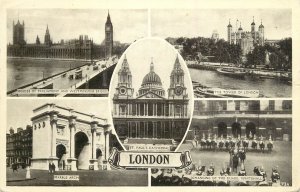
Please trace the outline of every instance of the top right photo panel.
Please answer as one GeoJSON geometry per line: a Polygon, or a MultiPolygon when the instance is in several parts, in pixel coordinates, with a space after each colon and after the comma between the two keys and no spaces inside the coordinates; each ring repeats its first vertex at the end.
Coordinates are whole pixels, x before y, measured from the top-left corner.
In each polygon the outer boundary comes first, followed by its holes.
{"type": "Polygon", "coordinates": [[[193,85],[195,98],[292,98],[292,9],[177,9],[155,9],[151,11],[151,35],[164,38],[177,49],[184,59],[188,66],[193,85]]]}

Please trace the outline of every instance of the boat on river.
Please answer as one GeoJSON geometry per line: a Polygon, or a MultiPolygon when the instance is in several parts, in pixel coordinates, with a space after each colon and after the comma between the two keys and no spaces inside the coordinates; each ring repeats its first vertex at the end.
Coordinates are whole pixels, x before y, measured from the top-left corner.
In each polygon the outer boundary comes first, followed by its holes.
{"type": "Polygon", "coordinates": [[[217,68],[217,72],[224,75],[237,78],[241,78],[241,79],[245,78],[246,72],[244,69],[242,69],[231,67],[224,67],[220,68],[217,68]]]}

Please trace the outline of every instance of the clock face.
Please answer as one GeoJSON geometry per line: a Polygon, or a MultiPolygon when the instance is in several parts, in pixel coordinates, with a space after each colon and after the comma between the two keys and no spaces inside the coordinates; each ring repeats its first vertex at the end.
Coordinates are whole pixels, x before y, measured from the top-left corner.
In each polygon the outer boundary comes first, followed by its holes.
{"type": "Polygon", "coordinates": [[[106,26],[106,30],[110,30],[110,26],[106,26]]]}
{"type": "Polygon", "coordinates": [[[175,90],[175,94],[177,95],[181,95],[183,92],[183,88],[181,87],[176,87],[175,90]]]}
{"type": "Polygon", "coordinates": [[[122,94],[126,94],[126,90],[127,92],[126,88],[123,87],[119,89],[119,93],[122,94]]]}

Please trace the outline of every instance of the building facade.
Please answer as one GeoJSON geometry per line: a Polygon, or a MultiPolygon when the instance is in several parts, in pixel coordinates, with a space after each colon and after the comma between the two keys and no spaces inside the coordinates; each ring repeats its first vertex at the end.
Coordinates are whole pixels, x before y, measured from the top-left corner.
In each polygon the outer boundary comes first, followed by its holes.
{"type": "Polygon", "coordinates": [[[32,118],[33,131],[32,155],[31,164],[33,169],[48,169],[48,163],[53,162],[59,170],[68,170],[89,169],[96,170],[109,168],[107,161],[109,154],[109,140],[111,132],[106,119],[101,118],[88,114],[76,111],[72,109],[59,106],[52,104],[46,104],[33,110],[34,114],[32,118]]]}
{"type": "Polygon", "coordinates": [[[25,129],[21,128],[17,128],[17,132],[15,134],[14,129],[11,128],[9,132],[6,136],[6,158],[7,166],[11,166],[12,164],[16,164],[16,163],[25,165],[29,165],[31,164],[32,152],[32,127],[28,125],[25,129]]]}
{"type": "Polygon", "coordinates": [[[226,137],[228,136],[237,138],[238,137],[246,137],[251,139],[255,136],[257,138],[262,136],[267,139],[271,136],[272,139],[279,140],[292,140],[292,100],[225,100],[221,101],[215,100],[210,101],[195,101],[194,110],[194,114],[190,129],[189,136],[190,139],[196,137],[194,136],[201,138],[203,134],[208,135],[214,135],[226,137]]]}
{"type": "Polygon", "coordinates": [[[105,39],[103,45],[98,45],[93,42],[93,40],[86,35],[80,35],[78,39],[62,40],[58,43],[54,43],[51,37],[50,31],[47,24],[46,31],[44,37],[44,41],[42,44],[38,35],[36,39],[36,43],[32,44],[27,44],[25,40],[25,24],[20,24],[19,19],[16,25],[13,21],[13,44],[9,44],[7,47],[7,56],[14,57],[26,57],[49,58],[77,59],[91,60],[111,57],[113,50],[113,28],[111,20],[109,13],[108,12],[107,20],[105,24],[105,39]]]}
{"type": "Polygon", "coordinates": [[[184,72],[181,67],[178,57],[176,58],[173,69],[170,75],[170,85],[167,91],[167,96],[162,84],[162,82],[159,76],[155,73],[153,60],[150,65],[150,71],[143,79],[141,86],[137,92],[135,92],[132,86],[132,76],[128,62],[125,55],[121,68],[118,72],[118,83],[116,88],[116,92],[113,98],[113,118],[115,130],[123,144],[167,144],[171,145],[176,141],[181,141],[187,129],[189,121],[188,105],[189,101],[184,80],[184,72]]]}
{"type": "Polygon", "coordinates": [[[253,21],[251,24],[251,31],[244,31],[241,25],[241,21],[238,29],[237,26],[235,32],[230,22],[230,20],[227,28],[227,39],[230,44],[237,44],[241,46],[242,54],[245,55],[253,50],[255,45],[259,45],[263,46],[265,42],[264,29],[262,22],[261,23],[258,28],[258,31],[256,31],[254,19],[253,17],[253,21]]]}

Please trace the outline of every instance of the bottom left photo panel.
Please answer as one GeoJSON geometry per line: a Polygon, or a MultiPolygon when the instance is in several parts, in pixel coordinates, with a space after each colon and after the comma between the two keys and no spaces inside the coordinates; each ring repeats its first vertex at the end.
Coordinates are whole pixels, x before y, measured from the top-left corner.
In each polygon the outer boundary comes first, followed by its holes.
{"type": "Polygon", "coordinates": [[[6,150],[6,182],[7,186],[148,186],[148,169],[115,169],[107,162],[112,149],[116,148],[121,151],[123,149],[118,140],[111,121],[111,115],[108,111],[109,106],[108,99],[36,99],[7,99],[7,106],[6,150]]]}

